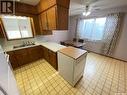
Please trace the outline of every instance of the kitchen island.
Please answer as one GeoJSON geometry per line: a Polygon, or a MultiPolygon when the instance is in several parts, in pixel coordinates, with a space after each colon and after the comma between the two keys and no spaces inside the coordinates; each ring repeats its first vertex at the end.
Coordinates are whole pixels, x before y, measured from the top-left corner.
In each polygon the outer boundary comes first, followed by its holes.
{"type": "Polygon", "coordinates": [[[58,71],[61,76],[73,86],[75,86],[75,85],[83,75],[86,61],[87,51],[79,49],[72,47],[67,47],[65,48],[64,48],[58,51],[58,71]]]}

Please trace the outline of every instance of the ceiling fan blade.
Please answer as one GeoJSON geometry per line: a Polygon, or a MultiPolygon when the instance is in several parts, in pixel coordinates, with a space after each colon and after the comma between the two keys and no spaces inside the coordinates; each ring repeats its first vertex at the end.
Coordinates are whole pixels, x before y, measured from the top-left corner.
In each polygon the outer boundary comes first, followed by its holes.
{"type": "MultiPolygon", "coordinates": [[[[86,9],[86,7],[80,7],[82,8],[78,8],[70,10],[71,11],[82,11],[80,10],[85,11],[86,9]]],[[[91,11],[94,9],[90,6],[88,10],[91,11]]]]}
{"type": "Polygon", "coordinates": [[[81,7],[79,8],[73,9],[70,11],[79,10],[85,10],[85,7],[81,7]]]}
{"type": "Polygon", "coordinates": [[[88,5],[96,2],[100,0],[82,0],[82,4],[84,5],[88,5]]]}

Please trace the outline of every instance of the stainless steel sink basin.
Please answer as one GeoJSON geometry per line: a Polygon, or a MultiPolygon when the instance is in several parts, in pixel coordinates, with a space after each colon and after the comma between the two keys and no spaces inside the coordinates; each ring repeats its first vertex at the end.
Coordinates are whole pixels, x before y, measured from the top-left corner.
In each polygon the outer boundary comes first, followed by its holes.
{"type": "Polygon", "coordinates": [[[32,46],[36,44],[34,43],[30,43],[26,44],[23,44],[15,46],[12,47],[14,48],[20,48],[28,46],[32,46]]]}

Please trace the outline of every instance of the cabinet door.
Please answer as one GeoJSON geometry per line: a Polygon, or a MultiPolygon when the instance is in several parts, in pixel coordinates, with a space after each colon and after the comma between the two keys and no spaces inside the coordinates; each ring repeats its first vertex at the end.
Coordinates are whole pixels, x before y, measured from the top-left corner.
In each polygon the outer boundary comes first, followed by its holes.
{"type": "Polygon", "coordinates": [[[49,8],[55,5],[56,4],[56,0],[47,0],[48,4],[48,8],[49,8]]]}
{"type": "Polygon", "coordinates": [[[56,0],[40,0],[39,4],[37,5],[38,11],[39,13],[46,10],[56,4],[56,0]]]}
{"type": "Polygon", "coordinates": [[[47,14],[48,13],[44,12],[40,14],[40,19],[41,23],[42,31],[44,30],[48,30],[48,23],[47,18],[47,14]]]}
{"type": "Polygon", "coordinates": [[[0,38],[4,38],[4,32],[3,27],[1,21],[0,22],[0,38]]]}
{"type": "Polygon", "coordinates": [[[38,60],[37,49],[36,47],[29,47],[31,48],[27,48],[27,49],[29,56],[30,60],[28,61],[31,62],[38,60]]]}
{"type": "Polygon", "coordinates": [[[51,30],[56,30],[56,7],[53,7],[47,10],[47,15],[48,25],[48,29],[51,30]]]}
{"type": "Polygon", "coordinates": [[[9,53],[9,59],[13,69],[15,69],[19,67],[19,66],[14,53],[12,50],[11,52],[7,52],[8,55],[9,53]]]}
{"type": "Polygon", "coordinates": [[[48,4],[47,0],[40,0],[39,4],[38,5],[38,11],[41,12],[47,9],[48,8],[48,4]]]}
{"type": "Polygon", "coordinates": [[[29,63],[29,58],[30,60],[28,53],[26,49],[22,49],[14,51],[14,53],[16,57],[17,61],[19,65],[20,66],[24,65],[28,63],[29,63]]]}
{"type": "Polygon", "coordinates": [[[46,61],[49,62],[49,58],[48,49],[44,47],[43,48],[43,56],[46,61]]]}
{"type": "Polygon", "coordinates": [[[38,46],[37,48],[37,52],[38,58],[39,59],[43,58],[43,47],[42,46],[38,46]]]}
{"type": "Polygon", "coordinates": [[[57,29],[60,30],[68,30],[68,24],[69,10],[68,9],[60,6],[57,6],[57,13],[58,11],[57,20],[57,29]]]}
{"type": "Polygon", "coordinates": [[[49,50],[49,62],[57,71],[57,57],[55,52],[49,50]]]}
{"type": "Polygon", "coordinates": [[[69,9],[70,1],[71,0],[57,0],[57,4],[61,6],[69,9]]]}
{"type": "Polygon", "coordinates": [[[27,48],[28,53],[29,55],[29,59],[30,57],[29,62],[31,62],[36,61],[42,58],[43,58],[43,52],[42,54],[43,51],[40,46],[34,46],[36,47],[27,48]]]}
{"type": "Polygon", "coordinates": [[[0,24],[0,38],[4,38],[3,29],[2,31],[2,26],[0,24]]]}

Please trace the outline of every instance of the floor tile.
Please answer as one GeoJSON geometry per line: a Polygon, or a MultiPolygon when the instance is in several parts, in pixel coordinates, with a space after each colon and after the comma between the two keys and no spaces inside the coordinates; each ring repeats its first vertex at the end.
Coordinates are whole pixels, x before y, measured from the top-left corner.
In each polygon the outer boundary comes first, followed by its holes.
{"type": "Polygon", "coordinates": [[[14,72],[19,90],[21,95],[116,95],[114,94],[123,95],[127,95],[127,63],[122,61],[117,60],[107,57],[92,53],[89,53],[87,57],[85,69],[83,77],[75,87],[73,87],[59,75],[59,73],[47,62],[43,59],[33,62],[15,70],[14,72]]]}

